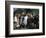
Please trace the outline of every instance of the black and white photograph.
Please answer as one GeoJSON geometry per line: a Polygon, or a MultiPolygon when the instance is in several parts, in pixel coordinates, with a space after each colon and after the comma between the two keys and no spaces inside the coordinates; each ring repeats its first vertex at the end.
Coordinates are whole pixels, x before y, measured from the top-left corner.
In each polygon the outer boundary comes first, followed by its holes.
{"type": "Polygon", "coordinates": [[[14,9],[13,18],[13,28],[14,30],[19,29],[39,29],[39,9],[32,9],[20,8],[14,8],[13,11],[14,9]]]}
{"type": "Polygon", "coordinates": [[[45,13],[44,10],[45,10],[44,7],[44,3],[40,3],[32,2],[13,2],[9,1],[11,2],[7,1],[6,2],[6,8],[5,6],[6,10],[6,19],[5,17],[6,21],[6,37],[13,37],[18,36],[16,37],[21,36],[31,36],[40,35],[44,35],[45,34],[45,30],[44,27],[45,29],[44,22],[45,24],[44,20],[45,22],[44,17],[45,19],[44,14],[45,13]]]}

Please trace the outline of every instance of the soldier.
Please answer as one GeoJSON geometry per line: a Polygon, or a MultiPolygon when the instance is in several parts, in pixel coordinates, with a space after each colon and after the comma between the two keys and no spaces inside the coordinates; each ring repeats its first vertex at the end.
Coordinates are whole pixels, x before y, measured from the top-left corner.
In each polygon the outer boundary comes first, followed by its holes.
{"type": "Polygon", "coordinates": [[[32,14],[28,13],[27,25],[27,28],[32,29],[34,27],[32,25],[33,21],[32,14]]]}

